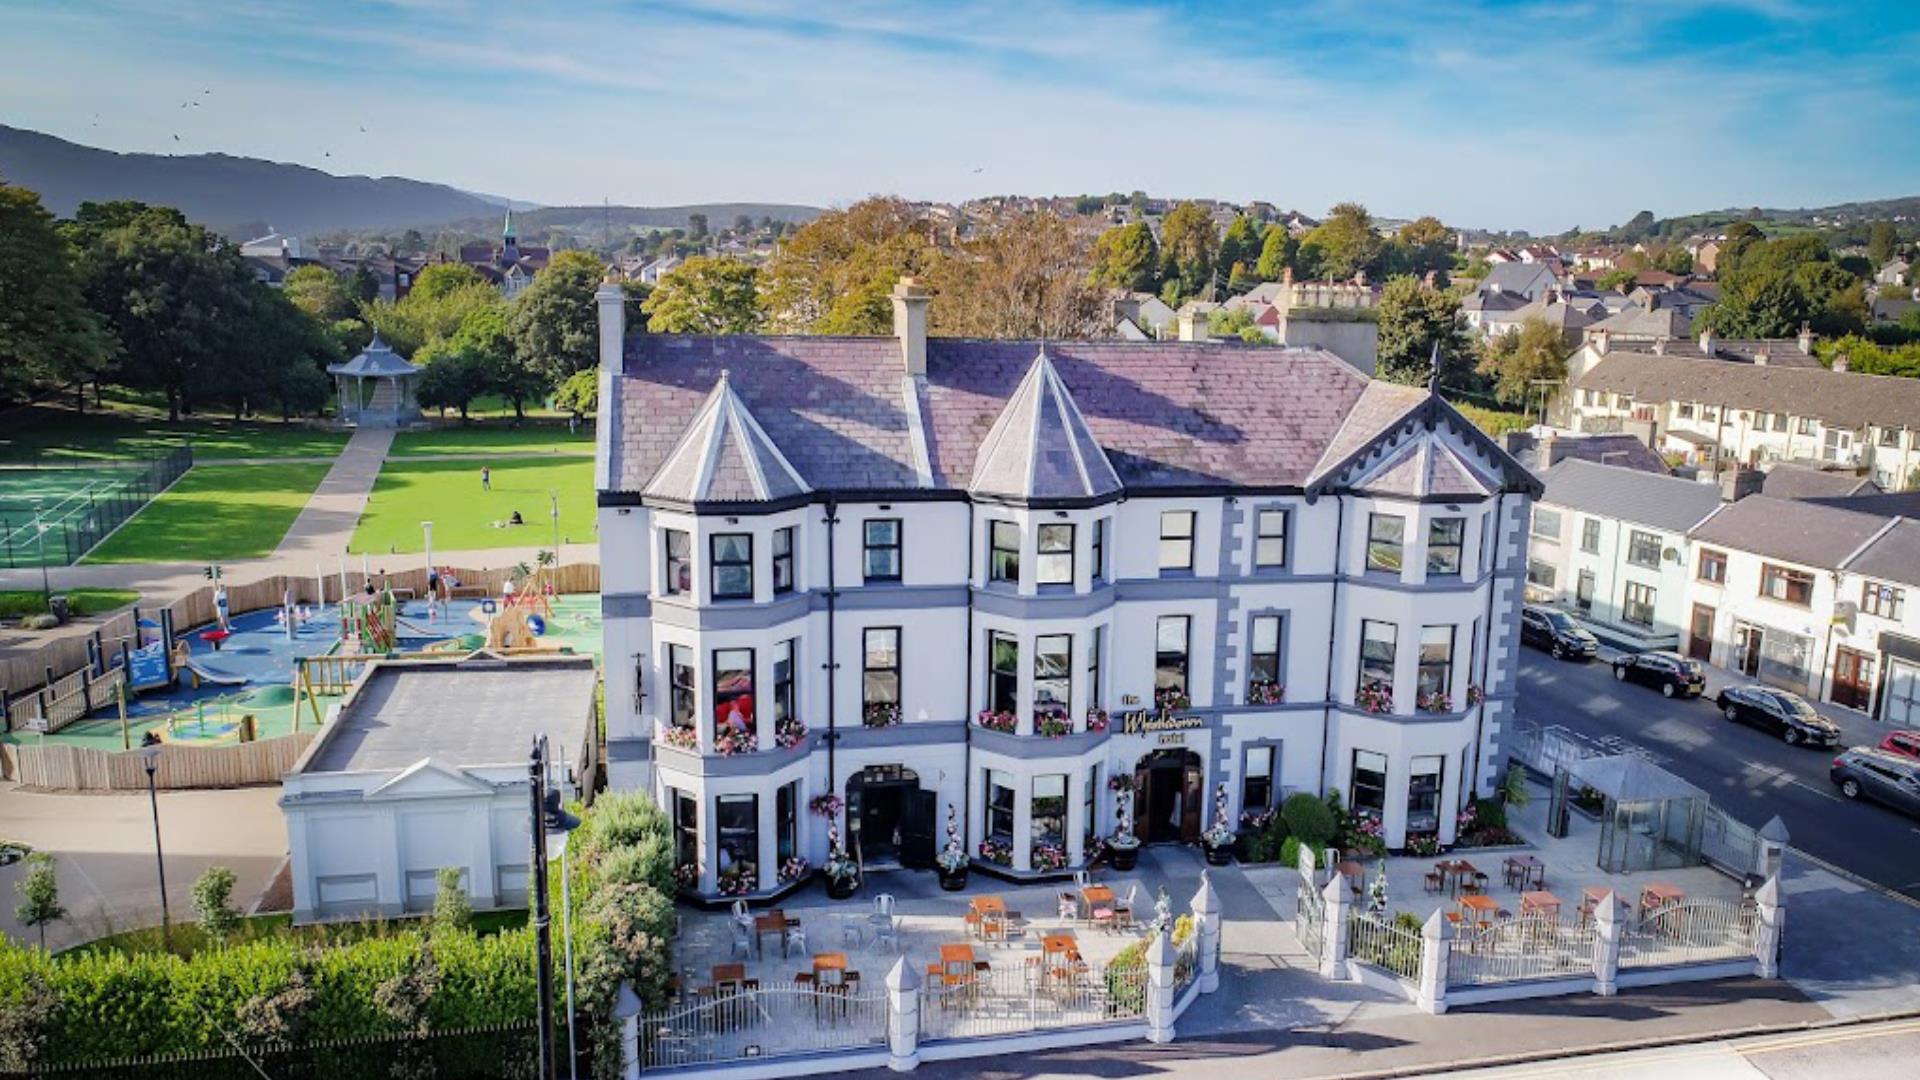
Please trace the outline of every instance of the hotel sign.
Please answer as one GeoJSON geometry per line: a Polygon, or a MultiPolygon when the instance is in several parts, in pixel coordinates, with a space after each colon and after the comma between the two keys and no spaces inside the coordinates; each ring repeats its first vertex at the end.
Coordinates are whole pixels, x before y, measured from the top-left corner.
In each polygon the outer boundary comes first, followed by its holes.
{"type": "Polygon", "coordinates": [[[1146,710],[1136,710],[1121,714],[1121,733],[1125,735],[1160,734],[1200,729],[1207,725],[1204,716],[1163,714],[1146,710]]]}

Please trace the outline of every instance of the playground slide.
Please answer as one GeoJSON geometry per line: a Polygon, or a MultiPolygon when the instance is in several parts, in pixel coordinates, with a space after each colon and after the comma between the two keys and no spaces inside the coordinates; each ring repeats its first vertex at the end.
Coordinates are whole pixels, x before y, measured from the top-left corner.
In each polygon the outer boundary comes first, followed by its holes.
{"type": "Polygon", "coordinates": [[[188,659],[183,662],[183,666],[197,677],[200,681],[216,685],[245,685],[249,680],[244,676],[220,672],[207,668],[194,659],[188,659]]]}
{"type": "Polygon", "coordinates": [[[407,632],[410,637],[439,638],[456,636],[460,627],[434,628],[421,626],[406,619],[396,617],[395,622],[397,627],[407,632]]]}

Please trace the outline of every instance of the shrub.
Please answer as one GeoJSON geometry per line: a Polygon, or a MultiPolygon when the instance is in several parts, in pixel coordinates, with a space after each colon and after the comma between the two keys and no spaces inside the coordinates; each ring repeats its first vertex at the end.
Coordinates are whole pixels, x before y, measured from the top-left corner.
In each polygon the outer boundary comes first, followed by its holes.
{"type": "Polygon", "coordinates": [[[196,917],[203,930],[216,941],[225,942],[239,924],[240,913],[231,906],[230,897],[237,877],[231,869],[216,865],[208,868],[192,885],[192,902],[196,917]]]}
{"type": "Polygon", "coordinates": [[[1282,847],[1290,837],[1286,822],[1280,815],[1274,814],[1269,817],[1262,827],[1247,835],[1245,851],[1247,862],[1271,862],[1282,859],[1282,847]]]}
{"type": "Polygon", "coordinates": [[[470,930],[472,926],[472,911],[463,880],[461,867],[441,867],[436,874],[437,891],[432,916],[432,928],[436,935],[470,930]]]}
{"type": "Polygon", "coordinates": [[[1282,843],[1279,856],[1279,861],[1289,867],[1298,867],[1301,842],[1295,837],[1289,835],[1282,843]]]}
{"type": "Polygon", "coordinates": [[[26,873],[15,885],[22,902],[15,910],[16,918],[24,925],[38,928],[41,949],[46,947],[45,937],[47,924],[65,917],[67,912],[59,900],[57,879],[52,856],[42,851],[26,856],[26,873]]]}
{"type": "Polygon", "coordinates": [[[1281,814],[1290,836],[1317,850],[1323,848],[1334,838],[1336,830],[1335,819],[1326,802],[1310,794],[1300,793],[1288,798],[1283,805],[1281,814]]]}

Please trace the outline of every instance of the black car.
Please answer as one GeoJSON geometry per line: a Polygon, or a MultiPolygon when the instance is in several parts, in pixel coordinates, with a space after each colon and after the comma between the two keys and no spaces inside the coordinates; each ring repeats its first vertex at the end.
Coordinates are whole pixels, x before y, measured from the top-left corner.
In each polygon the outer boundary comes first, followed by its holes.
{"type": "Polygon", "coordinates": [[[1636,682],[1656,688],[1666,697],[1687,696],[1701,696],[1705,687],[1704,668],[1699,662],[1669,651],[1648,651],[1621,656],[1613,661],[1613,670],[1616,680],[1636,682]]]}
{"type": "Polygon", "coordinates": [[[1564,612],[1536,605],[1525,605],[1521,614],[1521,643],[1549,651],[1555,659],[1591,659],[1597,655],[1599,643],[1593,635],[1581,627],[1564,612]]]}
{"type": "Polygon", "coordinates": [[[1920,762],[1869,747],[1855,747],[1845,751],[1835,758],[1830,769],[1830,778],[1848,799],[1871,798],[1915,817],[1920,817],[1920,762]]]}
{"type": "Polygon", "coordinates": [[[1838,726],[1818,713],[1807,701],[1790,692],[1759,686],[1750,685],[1723,689],[1716,697],[1716,704],[1728,720],[1748,724],[1777,735],[1789,745],[1828,747],[1839,744],[1841,732],[1838,726]]]}

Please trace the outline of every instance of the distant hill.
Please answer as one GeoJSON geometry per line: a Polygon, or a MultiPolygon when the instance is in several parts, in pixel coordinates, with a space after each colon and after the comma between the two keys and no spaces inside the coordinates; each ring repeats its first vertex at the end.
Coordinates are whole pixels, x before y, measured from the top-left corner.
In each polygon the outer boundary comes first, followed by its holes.
{"type": "MultiPolygon", "coordinates": [[[[334,232],[444,227],[487,235],[498,234],[503,199],[402,177],[338,176],[304,166],[222,154],[166,155],[116,152],[88,147],[41,133],[0,125],[0,179],[37,191],[53,213],[69,217],[83,201],[130,199],[178,208],[192,220],[219,231],[250,223],[267,223],[284,234],[305,235],[334,232]]],[[[731,224],[739,214],[800,222],[819,215],[818,208],[781,204],[733,203],[671,207],[564,207],[521,209],[531,205],[515,201],[516,221],[528,236],[550,227],[586,231],[600,228],[610,214],[614,228],[685,228],[689,214],[704,213],[715,230],[731,224]]]]}

